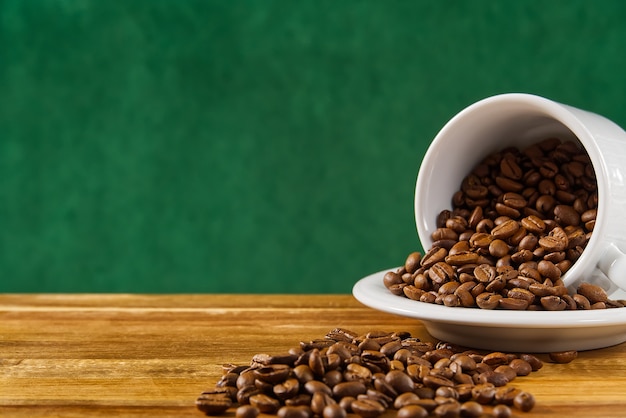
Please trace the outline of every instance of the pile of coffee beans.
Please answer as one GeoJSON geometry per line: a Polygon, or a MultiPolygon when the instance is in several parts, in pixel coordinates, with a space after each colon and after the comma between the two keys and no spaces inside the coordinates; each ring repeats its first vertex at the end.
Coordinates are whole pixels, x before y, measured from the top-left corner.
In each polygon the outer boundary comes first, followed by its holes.
{"type": "Polygon", "coordinates": [[[394,294],[419,301],[457,307],[475,307],[487,309],[540,310],[566,310],[623,307],[625,302],[609,300],[603,288],[587,283],[580,286],[575,294],[569,294],[560,277],[579,259],[592,234],[597,215],[598,191],[594,170],[587,153],[574,142],[550,138],[521,150],[513,146],[488,155],[463,180],[459,190],[452,197],[452,210],[443,209],[436,220],[437,229],[432,233],[433,244],[425,254],[414,252],[408,255],[402,267],[385,275],[384,284],[394,294]]]}
{"type": "MultiPolygon", "coordinates": [[[[327,418],[344,418],[350,413],[366,418],[375,418],[390,410],[396,410],[398,418],[443,417],[478,417],[487,415],[499,418],[511,417],[514,409],[528,412],[535,406],[535,396],[508,384],[518,377],[527,375],[542,368],[543,362],[535,355],[476,351],[442,342],[436,344],[413,337],[407,332],[386,332],[374,331],[361,335],[349,330],[336,328],[320,339],[301,343],[287,352],[279,355],[256,354],[249,365],[239,366],[229,364],[224,366],[224,373],[213,389],[203,392],[196,400],[197,408],[208,415],[219,415],[236,406],[236,418],[255,418],[260,414],[276,415],[281,418],[310,418],[316,416],[327,418]]],[[[576,357],[573,353],[560,353],[561,363],[576,357]]]]}

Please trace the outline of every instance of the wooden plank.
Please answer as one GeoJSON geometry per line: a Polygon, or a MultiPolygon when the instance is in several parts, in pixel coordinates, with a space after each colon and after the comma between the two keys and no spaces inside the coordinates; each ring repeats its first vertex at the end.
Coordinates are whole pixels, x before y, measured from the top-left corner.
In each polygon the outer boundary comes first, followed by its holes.
{"type": "MultiPolygon", "coordinates": [[[[300,342],[319,338],[337,326],[364,333],[371,330],[408,331],[421,339],[433,341],[419,321],[382,313],[363,306],[348,295],[0,295],[0,417],[22,417],[125,416],[138,417],[203,416],[195,409],[194,401],[201,391],[213,387],[222,373],[222,363],[248,364],[253,355],[258,353],[281,354],[300,342]]],[[[516,379],[512,384],[534,394],[538,404],[528,417],[592,416],[621,417],[626,415],[626,344],[601,350],[582,352],[574,362],[565,365],[546,363],[543,369],[527,377],[516,379]]]]}

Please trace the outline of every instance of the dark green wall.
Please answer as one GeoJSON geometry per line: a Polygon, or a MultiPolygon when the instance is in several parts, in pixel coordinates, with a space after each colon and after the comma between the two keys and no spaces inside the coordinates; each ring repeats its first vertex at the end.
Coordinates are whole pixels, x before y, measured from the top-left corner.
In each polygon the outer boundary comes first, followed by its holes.
{"type": "Polygon", "coordinates": [[[348,292],[360,277],[401,263],[408,252],[420,248],[415,230],[412,203],[416,173],[429,142],[448,119],[464,107],[486,96],[512,91],[538,94],[600,113],[626,127],[626,1],[376,1],[0,0],[0,292],[348,292]]]}

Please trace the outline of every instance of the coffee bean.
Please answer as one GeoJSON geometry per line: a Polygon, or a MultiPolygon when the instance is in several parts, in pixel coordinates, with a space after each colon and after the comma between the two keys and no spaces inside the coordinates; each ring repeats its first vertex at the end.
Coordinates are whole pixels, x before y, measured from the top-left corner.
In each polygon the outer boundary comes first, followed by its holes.
{"type": "Polygon", "coordinates": [[[520,226],[519,226],[518,222],[512,219],[508,219],[492,229],[491,234],[495,239],[505,239],[511,236],[517,232],[520,226]]]}
{"type": "Polygon", "coordinates": [[[514,402],[515,407],[519,409],[524,412],[530,411],[535,405],[535,399],[533,395],[527,392],[521,392],[515,397],[514,402]]]}
{"type": "Polygon", "coordinates": [[[203,392],[196,400],[196,407],[201,411],[208,415],[218,415],[223,413],[231,407],[232,401],[228,392],[228,391],[220,389],[216,389],[203,392]]]}
{"type": "Polygon", "coordinates": [[[312,395],[310,406],[311,411],[316,415],[321,416],[324,410],[328,405],[333,405],[337,402],[327,393],[319,391],[320,392],[314,392],[312,395]]]}
{"type": "Polygon", "coordinates": [[[506,405],[504,404],[500,404],[495,406],[494,406],[492,410],[492,414],[494,418],[508,418],[512,417],[512,412],[510,408],[506,405]]]}
{"type": "Polygon", "coordinates": [[[461,252],[451,255],[445,256],[445,261],[448,265],[455,266],[460,266],[465,265],[472,264],[476,263],[479,259],[479,255],[477,253],[470,251],[464,251],[466,252],[461,252]]]}
{"type": "Polygon", "coordinates": [[[410,405],[416,405],[420,398],[416,393],[412,392],[405,392],[407,393],[402,393],[397,396],[394,401],[393,407],[399,410],[404,407],[410,405]]]}
{"type": "Polygon", "coordinates": [[[429,411],[423,407],[415,404],[410,404],[412,405],[407,405],[399,408],[397,414],[396,413],[397,418],[425,418],[429,416],[429,411]]]}
{"type": "Polygon", "coordinates": [[[553,352],[549,353],[549,355],[550,359],[556,363],[560,363],[563,364],[568,363],[576,359],[578,355],[578,351],[564,351],[560,352],[553,352]]]}
{"type": "Polygon", "coordinates": [[[297,406],[284,406],[280,408],[277,412],[277,416],[280,418],[310,418],[313,416],[313,412],[309,406],[301,405],[297,406]]]}
{"type": "Polygon", "coordinates": [[[443,261],[448,253],[444,248],[438,247],[433,247],[425,254],[420,263],[423,268],[429,268],[438,262],[443,261]]]}
{"type": "Polygon", "coordinates": [[[429,270],[429,278],[435,283],[441,284],[447,282],[455,277],[455,271],[453,267],[447,262],[451,256],[446,257],[446,262],[438,262],[431,266],[429,270]]]}
{"type": "Polygon", "coordinates": [[[509,192],[520,192],[524,189],[524,185],[519,182],[503,176],[496,176],[495,181],[497,186],[504,191],[509,192]]]}
{"type": "Polygon", "coordinates": [[[384,276],[383,280],[385,287],[390,288],[391,286],[403,283],[402,276],[400,275],[396,272],[387,272],[384,276]]]}
{"type": "Polygon", "coordinates": [[[515,180],[520,180],[524,174],[522,170],[513,156],[507,156],[501,160],[500,165],[500,169],[503,175],[508,178],[515,180]]]}
{"type": "Polygon", "coordinates": [[[260,393],[252,396],[249,399],[250,404],[258,409],[261,413],[270,414],[275,414],[278,410],[280,408],[280,404],[279,400],[272,397],[268,395],[260,393]]]}
{"type": "Polygon", "coordinates": [[[368,399],[363,399],[352,402],[351,407],[352,411],[356,414],[364,418],[375,418],[381,415],[385,412],[386,408],[379,402],[374,400],[368,399]]]}
{"type": "Polygon", "coordinates": [[[321,392],[330,395],[332,394],[332,390],[324,383],[320,381],[316,380],[313,380],[309,381],[304,384],[304,388],[306,392],[312,395],[317,392],[321,392]]]}
{"type": "Polygon", "coordinates": [[[408,255],[404,265],[406,272],[411,273],[415,272],[420,265],[421,258],[421,254],[418,252],[414,252],[408,255]]]}
{"type": "Polygon", "coordinates": [[[444,418],[459,418],[461,410],[461,405],[457,402],[448,402],[438,405],[432,412],[435,417],[444,418]]]}
{"type": "Polygon", "coordinates": [[[462,404],[460,412],[462,417],[473,418],[477,418],[483,416],[483,407],[480,403],[473,401],[467,401],[462,404]]]}
{"type": "Polygon", "coordinates": [[[284,381],[287,378],[291,371],[291,367],[287,365],[283,364],[272,364],[267,366],[266,366],[253,370],[253,374],[255,378],[263,382],[274,384],[284,381]]]}
{"type": "Polygon", "coordinates": [[[325,418],[346,418],[347,414],[346,410],[341,407],[341,406],[337,404],[333,404],[331,405],[327,405],[323,410],[322,417],[325,418]]]}
{"type": "Polygon", "coordinates": [[[367,387],[363,381],[351,381],[349,382],[343,382],[339,383],[333,387],[332,392],[335,397],[343,398],[344,397],[356,397],[360,394],[367,392],[367,387]]]}
{"type": "Polygon", "coordinates": [[[580,224],[581,219],[580,215],[572,206],[566,205],[557,205],[554,209],[554,213],[555,219],[558,223],[564,226],[568,226],[570,225],[575,226],[580,224]]]}
{"type": "Polygon", "coordinates": [[[517,376],[526,376],[530,374],[533,370],[531,365],[528,361],[521,358],[518,358],[511,361],[509,365],[515,372],[517,376]]]}
{"type": "Polygon", "coordinates": [[[557,296],[545,296],[540,298],[540,302],[542,307],[549,311],[558,311],[565,310],[568,304],[561,298],[557,296]]]}
{"type": "Polygon", "coordinates": [[[531,366],[532,370],[532,371],[536,371],[540,370],[543,366],[543,362],[537,357],[531,354],[527,354],[525,353],[520,355],[519,359],[526,361],[531,366]]]}
{"type": "Polygon", "coordinates": [[[527,309],[530,304],[527,300],[512,298],[507,297],[499,300],[499,307],[503,309],[512,310],[523,310],[527,309]]]}
{"type": "Polygon", "coordinates": [[[496,389],[494,385],[490,383],[482,383],[475,385],[472,389],[472,399],[478,403],[482,405],[486,405],[492,403],[495,397],[496,389]]]}
{"type": "Polygon", "coordinates": [[[488,250],[490,255],[494,257],[499,258],[503,257],[509,253],[509,246],[504,240],[500,239],[493,239],[489,244],[488,250]]]}
{"type": "Polygon", "coordinates": [[[497,388],[494,399],[499,404],[509,405],[513,405],[515,397],[522,391],[517,388],[510,386],[503,386],[498,388],[497,388]]]}
{"type": "Polygon", "coordinates": [[[587,298],[590,303],[594,304],[598,302],[607,302],[608,298],[607,293],[599,286],[587,283],[583,283],[578,286],[577,293],[587,298]]]}
{"type": "Polygon", "coordinates": [[[489,292],[484,292],[486,293],[482,293],[476,297],[476,304],[479,308],[484,309],[494,309],[500,306],[500,301],[503,297],[500,295],[489,292]]]}
{"type": "Polygon", "coordinates": [[[477,383],[485,384],[486,383],[492,384],[496,387],[500,387],[505,385],[510,382],[510,381],[506,374],[497,372],[494,370],[489,370],[479,374],[477,377],[477,383]]]}
{"type": "Polygon", "coordinates": [[[573,298],[576,303],[578,309],[580,309],[587,310],[591,308],[591,304],[589,300],[583,295],[579,294],[575,294],[574,296],[573,294],[573,298]]]}
{"type": "Polygon", "coordinates": [[[236,418],[257,418],[260,413],[259,409],[251,405],[242,405],[237,408],[236,415],[235,413],[236,418]]]}

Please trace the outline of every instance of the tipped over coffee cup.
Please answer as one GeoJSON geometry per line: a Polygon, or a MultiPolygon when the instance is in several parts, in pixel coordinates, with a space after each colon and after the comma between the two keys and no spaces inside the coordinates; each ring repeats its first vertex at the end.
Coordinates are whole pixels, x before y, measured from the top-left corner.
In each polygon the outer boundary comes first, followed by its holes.
{"type": "Polygon", "coordinates": [[[490,218],[492,222],[481,226],[492,235],[486,243],[472,243],[473,252],[490,256],[503,254],[497,261],[505,265],[513,255],[522,260],[531,252],[535,261],[545,257],[561,270],[556,273],[567,288],[574,288],[583,282],[594,282],[610,293],[626,289],[626,140],[626,132],[616,124],[602,116],[534,95],[513,93],[490,97],[469,106],[456,115],[441,129],[426,152],[417,177],[414,206],[417,231],[424,250],[428,251],[438,241],[454,244],[454,237],[446,237],[445,222],[455,217],[455,210],[465,212],[465,222],[472,223],[461,241],[470,240],[482,218],[490,218]],[[536,245],[525,243],[512,254],[511,249],[527,235],[532,235],[536,245]],[[504,242],[509,248],[488,248],[492,241],[504,242]],[[502,238],[490,232],[498,228],[502,238]]]}

